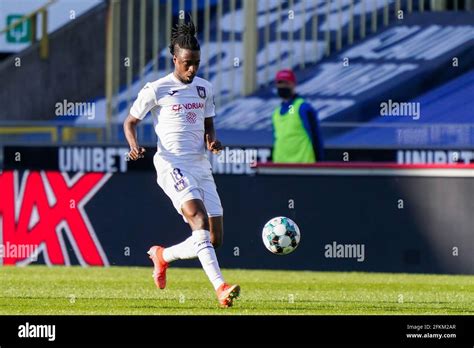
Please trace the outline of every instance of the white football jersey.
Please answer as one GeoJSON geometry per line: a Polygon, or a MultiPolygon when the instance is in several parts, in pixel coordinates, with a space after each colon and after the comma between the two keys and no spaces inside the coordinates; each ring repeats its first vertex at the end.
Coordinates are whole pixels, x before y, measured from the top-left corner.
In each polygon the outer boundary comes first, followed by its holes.
{"type": "Polygon", "coordinates": [[[185,162],[204,159],[205,155],[204,130],[204,118],[215,116],[215,109],[212,86],[210,82],[196,76],[190,84],[183,83],[176,78],[172,72],[166,76],[153,82],[146,84],[139,93],[137,98],[130,110],[131,115],[141,120],[150,112],[153,118],[154,128],[158,138],[157,149],[157,155],[162,159],[171,163],[185,162]]]}

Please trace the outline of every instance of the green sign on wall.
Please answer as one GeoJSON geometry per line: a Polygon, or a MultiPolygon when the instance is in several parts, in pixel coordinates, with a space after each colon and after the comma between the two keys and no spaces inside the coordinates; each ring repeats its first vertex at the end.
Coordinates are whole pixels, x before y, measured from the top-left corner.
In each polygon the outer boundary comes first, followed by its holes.
{"type": "MultiPolygon", "coordinates": [[[[31,21],[27,20],[22,23],[14,28],[8,31],[6,37],[8,43],[25,43],[30,42],[30,31],[31,21]]],[[[24,16],[16,14],[7,16],[7,21],[6,25],[8,26],[17,21],[24,16]]]]}

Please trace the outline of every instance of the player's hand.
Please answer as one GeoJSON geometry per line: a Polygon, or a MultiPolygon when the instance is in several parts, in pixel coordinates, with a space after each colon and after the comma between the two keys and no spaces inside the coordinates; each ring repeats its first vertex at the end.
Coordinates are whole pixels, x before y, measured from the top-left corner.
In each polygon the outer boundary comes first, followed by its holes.
{"type": "Polygon", "coordinates": [[[206,138],[207,148],[208,150],[215,154],[219,154],[222,149],[222,144],[216,139],[215,139],[211,141],[209,134],[206,134],[206,138]]]}
{"type": "Polygon", "coordinates": [[[135,161],[141,158],[144,158],[144,153],[147,151],[142,147],[132,147],[128,154],[128,158],[131,160],[135,161]]]}

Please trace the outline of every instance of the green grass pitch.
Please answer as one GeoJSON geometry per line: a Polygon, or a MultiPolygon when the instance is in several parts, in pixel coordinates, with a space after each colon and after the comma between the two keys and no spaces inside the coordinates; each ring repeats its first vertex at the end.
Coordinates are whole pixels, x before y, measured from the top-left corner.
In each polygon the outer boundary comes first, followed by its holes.
{"type": "Polygon", "coordinates": [[[0,314],[56,315],[153,315],[157,314],[176,315],[282,315],[411,314],[474,314],[474,276],[386,274],[378,273],[351,273],[253,270],[222,270],[227,282],[240,284],[242,288],[241,296],[232,308],[220,309],[211,285],[201,269],[168,268],[168,287],[164,290],[156,289],[151,276],[152,268],[126,267],[95,268],[28,266],[24,267],[0,267],[0,314]]]}

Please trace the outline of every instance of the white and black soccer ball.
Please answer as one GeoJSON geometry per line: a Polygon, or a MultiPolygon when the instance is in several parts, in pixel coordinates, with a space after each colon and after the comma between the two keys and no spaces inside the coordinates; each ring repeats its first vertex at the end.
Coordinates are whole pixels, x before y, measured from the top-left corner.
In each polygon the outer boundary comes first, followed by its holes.
{"type": "Polygon", "coordinates": [[[265,225],[262,232],[262,239],[265,246],[272,253],[279,255],[285,255],[294,251],[299,244],[301,235],[299,228],[294,221],[286,217],[280,217],[271,218],[265,225]]]}

